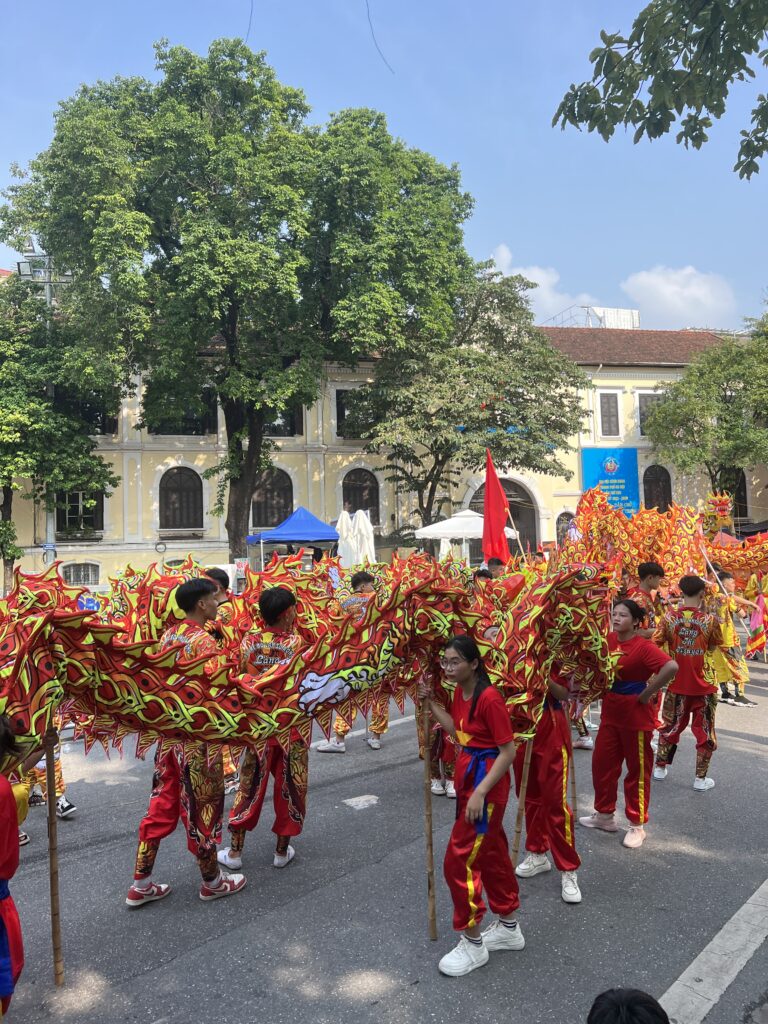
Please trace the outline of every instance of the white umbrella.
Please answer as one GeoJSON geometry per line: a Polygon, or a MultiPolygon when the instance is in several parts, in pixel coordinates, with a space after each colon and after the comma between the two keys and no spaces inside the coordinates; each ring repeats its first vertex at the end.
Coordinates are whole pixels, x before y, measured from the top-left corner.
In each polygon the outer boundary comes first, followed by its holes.
{"type": "Polygon", "coordinates": [[[339,537],[337,549],[342,567],[347,568],[357,564],[357,551],[353,536],[353,526],[352,519],[346,510],[342,510],[339,515],[336,523],[336,527],[339,537]]]}
{"type": "MultiPolygon", "coordinates": [[[[469,555],[467,542],[472,539],[482,539],[484,519],[482,515],[469,509],[465,509],[446,520],[428,525],[415,531],[415,537],[419,539],[446,540],[461,540],[463,544],[463,555],[466,560],[469,555]]],[[[513,529],[506,528],[505,533],[509,539],[516,539],[517,535],[513,529]]]]}
{"type": "Polygon", "coordinates": [[[366,559],[373,564],[376,560],[376,556],[373,527],[368,516],[364,511],[359,509],[355,512],[352,522],[352,537],[356,548],[357,564],[362,564],[366,559]]]}

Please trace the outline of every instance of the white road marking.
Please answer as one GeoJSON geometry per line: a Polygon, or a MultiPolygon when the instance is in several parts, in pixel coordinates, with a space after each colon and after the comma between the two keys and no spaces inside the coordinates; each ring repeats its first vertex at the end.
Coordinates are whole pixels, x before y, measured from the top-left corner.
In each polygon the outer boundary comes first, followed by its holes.
{"type": "MultiPolygon", "coordinates": [[[[390,729],[402,724],[415,721],[415,715],[412,714],[390,721],[389,726],[390,729]]],[[[346,738],[359,736],[367,734],[367,728],[354,730],[348,733],[346,738]]],[[[311,745],[311,749],[317,748],[316,747],[325,740],[319,740],[311,745]]]]}
{"type": "Polygon", "coordinates": [[[659,1000],[669,1016],[671,1024],[701,1024],[734,980],[768,936],[768,878],[730,919],[659,1000]]]}
{"type": "Polygon", "coordinates": [[[362,795],[360,796],[347,799],[341,801],[345,804],[355,810],[360,810],[368,808],[375,805],[379,802],[379,798],[374,795],[362,795]]]}

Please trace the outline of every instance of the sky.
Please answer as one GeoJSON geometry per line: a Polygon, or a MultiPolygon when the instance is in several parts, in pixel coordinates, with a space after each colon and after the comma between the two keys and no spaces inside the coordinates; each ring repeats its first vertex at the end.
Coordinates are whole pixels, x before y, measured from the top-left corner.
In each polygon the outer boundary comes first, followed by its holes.
{"type": "MultiPolygon", "coordinates": [[[[525,3],[502,0],[368,0],[378,53],[363,0],[220,0],[136,0],[122,4],[78,0],[65,4],[38,0],[33,14],[20,3],[6,4],[0,22],[0,189],[11,183],[11,164],[24,165],[51,141],[56,103],[72,95],[80,84],[121,75],[155,76],[153,42],[162,38],[203,53],[215,37],[246,37],[251,48],[264,50],[282,82],[304,89],[317,124],[339,109],[365,106],[384,111],[393,134],[461,169],[463,184],[475,199],[474,213],[465,230],[467,248],[475,259],[494,258],[503,272],[521,272],[539,285],[530,296],[540,324],[574,305],[639,308],[641,327],[667,329],[689,327],[741,329],[745,317],[760,316],[768,293],[764,237],[768,169],[747,183],[733,172],[741,129],[748,125],[751,100],[765,84],[738,86],[731,95],[726,116],[712,129],[710,142],[699,152],[684,150],[670,138],[635,146],[622,130],[608,145],[595,135],[551,127],[553,113],[569,85],[589,77],[588,53],[599,43],[599,29],[628,30],[641,0],[541,0],[525,3]]],[[[0,267],[13,268],[16,255],[0,246],[0,267]]]]}

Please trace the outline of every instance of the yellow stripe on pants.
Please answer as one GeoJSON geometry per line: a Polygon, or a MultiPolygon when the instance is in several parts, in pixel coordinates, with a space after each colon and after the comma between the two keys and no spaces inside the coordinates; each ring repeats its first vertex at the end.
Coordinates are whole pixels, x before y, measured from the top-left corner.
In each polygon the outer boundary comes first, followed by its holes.
{"type": "Polygon", "coordinates": [[[568,750],[564,745],[561,749],[563,766],[562,771],[562,803],[565,826],[565,837],[566,841],[569,845],[573,845],[570,815],[567,799],[567,788],[569,763],[568,750]]]}
{"type": "Polygon", "coordinates": [[[638,731],[638,754],[639,766],[638,795],[640,823],[640,827],[645,823],[646,813],[645,772],[645,756],[644,735],[644,731],[638,731]]]}
{"type": "MultiPolygon", "coordinates": [[[[478,907],[476,901],[476,892],[474,882],[472,869],[475,861],[478,855],[483,841],[485,837],[485,833],[479,833],[476,838],[473,847],[466,863],[468,899],[470,910],[468,928],[474,927],[476,920],[478,907]]],[[[488,804],[487,810],[489,824],[492,815],[494,804],[488,804]]]]}

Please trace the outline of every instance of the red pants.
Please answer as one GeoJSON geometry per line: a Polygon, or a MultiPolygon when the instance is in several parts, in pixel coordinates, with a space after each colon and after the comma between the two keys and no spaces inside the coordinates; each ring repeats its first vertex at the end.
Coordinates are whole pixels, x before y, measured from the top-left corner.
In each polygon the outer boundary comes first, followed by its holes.
{"type": "Polygon", "coordinates": [[[209,764],[207,746],[202,743],[188,743],[165,751],[160,757],[156,753],[152,792],[148,809],[139,826],[139,844],[134,878],[141,879],[151,875],[160,841],[174,831],[181,816],[187,835],[188,850],[196,856],[204,881],[210,881],[217,876],[216,844],[220,841],[224,802],[222,754],[209,764]]]}
{"type": "Polygon", "coordinates": [[[258,824],[270,775],[274,777],[273,800],[275,819],[272,830],[278,836],[295,836],[301,833],[306,810],[306,799],[308,775],[308,749],[303,743],[293,743],[287,753],[276,743],[268,745],[260,755],[249,749],[243,756],[240,769],[240,785],[230,816],[228,827],[232,837],[231,846],[234,853],[242,850],[246,831],[251,831],[258,824]]]}
{"type": "Polygon", "coordinates": [[[717,702],[717,695],[696,696],[675,694],[667,691],[662,708],[663,725],[659,733],[659,743],[656,760],[659,766],[664,767],[672,764],[681,735],[690,721],[691,729],[696,740],[697,759],[696,766],[696,777],[705,778],[713,752],[718,748],[715,729],[715,717],[717,702]]]}
{"type": "Polygon", "coordinates": [[[509,917],[519,908],[519,893],[517,881],[510,857],[508,843],[503,827],[503,818],[509,792],[509,779],[506,775],[506,792],[502,800],[487,804],[488,828],[486,834],[479,834],[474,825],[465,821],[465,809],[469,793],[458,790],[457,817],[451,833],[444,861],[444,876],[449,887],[454,905],[453,926],[456,931],[463,931],[481,922],[487,909],[481,895],[485,886],[491,911],[503,917],[509,917]]]}
{"type": "Polygon", "coordinates": [[[627,773],[624,780],[625,813],[632,826],[642,826],[647,822],[653,760],[653,751],[651,745],[652,731],[619,728],[608,722],[601,722],[596,741],[592,761],[592,774],[595,793],[595,810],[600,813],[611,814],[616,811],[618,784],[625,761],[627,766],[627,773]]]}
{"type": "Polygon", "coordinates": [[[1,1004],[0,1018],[7,1013],[15,986],[19,979],[24,965],[24,954],[21,929],[18,913],[12,897],[10,895],[0,900],[0,944],[2,948],[0,955],[0,994],[1,1004]]]}
{"type": "MultiPolygon", "coordinates": [[[[536,729],[531,756],[525,802],[526,836],[526,850],[540,855],[550,850],[556,867],[560,872],[577,870],[581,862],[575,849],[573,812],[567,801],[568,770],[571,752],[570,723],[564,710],[545,707],[536,729]]],[[[516,790],[519,796],[525,753],[525,744],[518,748],[514,763],[516,790]]]]}

